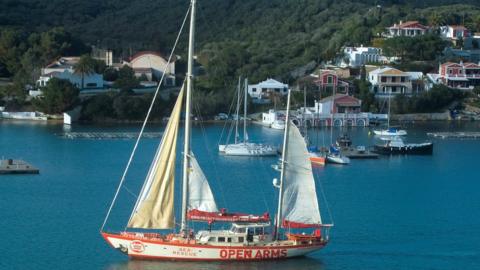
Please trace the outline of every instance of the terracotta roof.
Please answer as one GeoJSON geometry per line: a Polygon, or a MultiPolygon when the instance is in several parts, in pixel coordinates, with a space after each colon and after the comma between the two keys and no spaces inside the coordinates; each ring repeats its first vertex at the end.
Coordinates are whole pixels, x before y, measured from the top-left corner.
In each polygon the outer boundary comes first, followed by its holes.
{"type": "Polygon", "coordinates": [[[390,28],[418,28],[427,29],[427,27],[421,24],[417,21],[407,21],[400,24],[396,25],[390,28]]]}

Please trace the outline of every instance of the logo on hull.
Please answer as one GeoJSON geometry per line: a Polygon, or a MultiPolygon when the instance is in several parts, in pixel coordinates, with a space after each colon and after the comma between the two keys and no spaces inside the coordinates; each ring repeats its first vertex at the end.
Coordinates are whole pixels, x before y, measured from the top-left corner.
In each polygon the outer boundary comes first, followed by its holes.
{"type": "Polygon", "coordinates": [[[130,250],[134,252],[139,253],[143,252],[145,250],[145,246],[144,245],[141,241],[135,240],[130,243],[130,250]]]}

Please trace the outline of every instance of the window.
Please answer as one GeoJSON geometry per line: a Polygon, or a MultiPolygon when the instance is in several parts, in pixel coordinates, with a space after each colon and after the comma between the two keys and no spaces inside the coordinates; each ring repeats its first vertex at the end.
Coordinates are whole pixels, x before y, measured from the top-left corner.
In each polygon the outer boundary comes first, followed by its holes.
{"type": "Polygon", "coordinates": [[[208,239],[209,242],[213,242],[217,239],[215,237],[211,237],[208,239]]]}
{"type": "Polygon", "coordinates": [[[238,241],[239,243],[243,243],[244,241],[244,237],[238,237],[238,241]]]}
{"type": "Polygon", "coordinates": [[[387,78],[382,76],[381,78],[381,82],[386,82],[387,80],[385,79],[387,78]]]}
{"type": "Polygon", "coordinates": [[[275,92],[280,92],[280,89],[276,88],[275,87],[275,92]]]}
{"type": "Polygon", "coordinates": [[[333,82],[333,76],[328,76],[327,78],[327,82],[328,84],[332,84],[333,82]]]}
{"type": "Polygon", "coordinates": [[[233,242],[232,241],[232,240],[229,236],[227,239],[228,244],[229,243],[233,242]]]}
{"type": "Polygon", "coordinates": [[[218,241],[216,242],[225,242],[225,237],[218,237],[218,241]]]}
{"type": "Polygon", "coordinates": [[[406,78],[402,76],[401,78],[401,82],[405,82],[406,80],[406,78]]]}
{"type": "Polygon", "coordinates": [[[268,90],[266,88],[262,88],[262,92],[266,92],[268,90]]]}
{"type": "Polygon", "coordinates": [[[252,88],[252,92],[256,92],[258,90],[256,88],[252,88]]]}
{"type": "Polygon", "coordinates": [[[86,86],[87,87],[91,88],[92,87],[97,87],[97,84],[95,83],[87,83],[86,86]]]}

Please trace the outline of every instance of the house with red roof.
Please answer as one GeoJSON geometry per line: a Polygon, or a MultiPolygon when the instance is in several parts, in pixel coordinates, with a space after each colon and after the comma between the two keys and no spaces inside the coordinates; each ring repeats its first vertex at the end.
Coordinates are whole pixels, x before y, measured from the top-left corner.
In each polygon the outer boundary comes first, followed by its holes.
{"type": "Polygon", "coordinates": [[[324,69],[319,71],[318,79],[317,79],[313,82],[318,86],[319,86],[321,91],[331,90],[335,89],[337,93],[347,93],[349,92],[349,88],[350,86],[348,82],[340,79],[335,70],[328,70],[324,69]]]}
{"type": "Polygon", "coordinates": [[[407,22],[400,21],[399,24],[394,24],[393,26],[386,28],[387,32],[385,33],[385,37],[389,38],[396,37],[404,36],[407,37],[412,37],[426,34],[428,32],[429,28],[429,27],[421,24],[417,21],[405,21],[407,22]]]}
{"type": "Polygon", "coordinates": [[[152,51],[141,51],[130,57],[128,64],[134,71],[136,77],[141,78],[141,77],[145,78],[150,82],[155,81],[159,81],[162,77],[165,71],[164,81],[163,79],[163,85],[168,86],[175,86],[175,57],[168,65],[168,59],[159,53],[152,51]]]}
{"type": "Polygon", "coordinates": [[[447,86],[453,88],[464,90],[472,90],[476,86],[480,86],[480,65],[476,63],[463,62],[455,63],[451,62],[447,62],[439,65],[439,71],[437,74],[433,73],[426,74],[432,86],[434,84],[442,84],[447,86]]]}

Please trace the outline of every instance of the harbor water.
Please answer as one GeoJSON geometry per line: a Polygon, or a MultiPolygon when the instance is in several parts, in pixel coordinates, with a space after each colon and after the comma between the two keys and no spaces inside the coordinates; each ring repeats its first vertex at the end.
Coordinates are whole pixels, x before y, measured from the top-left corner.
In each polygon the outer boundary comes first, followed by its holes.
{"type": "MultiPolygon", "coordinates": [[[[139,126],[75,126],[68,128],[55,124],[0,121],[0,157],[22,159],[40,169],[40,175],[0,175],[0,223],[2,243],[0,247],[0,269],[106,269],[110,270],[193,269],[306,269],[327,270],[350,269],[480,269],[480,177],[479,168],[480,140],[440,139],[427,137],[427,132],[456,131],[480,131],[480,123],[445,122],[409,125],[407,142],[434,141],[434,152],[432,156],[382,156],[377,160],[353,160],[348,166],[330,165],[314,169],[324,223],[334,222],[329,245],[324,249],[303,258],[275,262],[209,263],[187,263],[140,261],[131,261],[124,255],[108,246],[100,236],[99,230],[114,194],[134,144],[134,139],[116,139],[66,138],[63,132],[137,132],[139,126]]],[[[209,181],[219,206],[230,210],[261,214],[268,211],[273,217],[276,207],[276,192],[271,182],[279,174],[270,167],[278,161],[278,157],[249,158],[219,156],[217,149],[223,125],[196,125],[193,129],[192,145],[195,154],[209,181]]],[[[159,139],[145,137],[139,147],[138,152],[107,226],[108,230],[122,230],[126,224],[159,139]]],[[[249,136],[251,140],[281,145],[283,132],[251,124],[249,136]]],[[[334,129],[334,137],[347,131],[355,145],[373,145],[375,139],[369,135],[369,128],[334,129]]],[[[310,140],[319,146],[331,144],[330,129],[313,130],[308,131],[310,140]]],[[[148,126],[148,132],[162,132],[163,126],[148,126]]]]}

